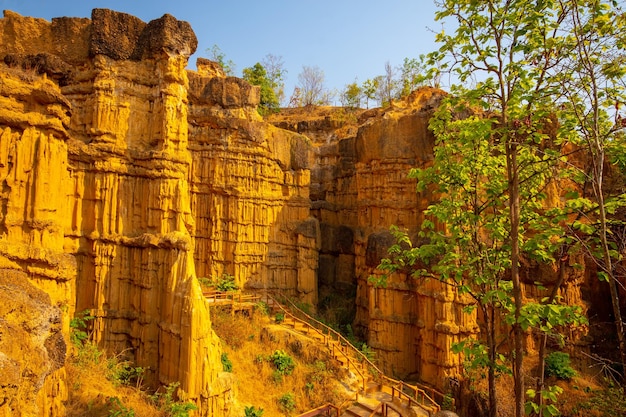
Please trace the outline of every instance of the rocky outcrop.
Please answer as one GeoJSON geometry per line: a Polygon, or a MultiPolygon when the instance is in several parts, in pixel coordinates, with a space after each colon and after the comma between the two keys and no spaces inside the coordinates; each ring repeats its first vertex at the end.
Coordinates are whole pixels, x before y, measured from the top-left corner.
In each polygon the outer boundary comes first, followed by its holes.
{"type": "MultiPolygon", "coordinates": [[[[186,70],[188,57],[195,51],[197,40],[189,25],[168,15],[148,23],[123,13],[95,8],[90,19],[59,18],[49,22],[6,12],[0,23],[0,51],[4,65],[0,70],[0,179],[3,185],[0,201],[0,266],[21,274],[18,278],[49,293],[50,304],[64,308],[59,326],[67,337],[70,319],[76,311],[89,310],[96,318],[91,329],[94,341],[110,352],[128,352],[137,364],[147,369],[146,382],[153,386],[179,381],[184,399],[197,403],[203,416],[229,415],[235,392],[231,379],[221,376],[220,343],[212,330],[209,312],[196,277],[232,273],[242,286],[283,290],[316,303],[316,277],[319,225],[308,213],[309,147],[307,138],[266,125],[256,112],[260,91],[238,78],[226,77],[207,61],[200,61],[198,72],[186,70]]],[[[54,386],[62,386],[62,365],[57,371],[42,369],[33,398],[55,398],[50,410],[62,409],[64,396],[51,396],[54,386]]]]}
{"type": "MultiPolygon", "coordinates": [[[[199,58],[196,72],[185,69],[198,41],[188,24],[168,15],[148,23],[123,13],[97,8],[90,19],[60,18],[48,22],[7,12],[0,21],[0,277],[7,292],[5,309],[33,318],[32,324],[0,321],[0,329],[24,340],[21,346],[33,356],[23,355],[0,339],[1,383],[0,412],[62,416],[65,395],[62,335],[68,335],[70,318],[78,311],[88,310],[96,317],[91,330],[95,341],[109,351],[130,353],[135,362],[149,370],[145,380],[153,386],[180,381],[183,399],[198,403],[201,416],[232,415],[235,391],[232,380],[221,373],[220,349],[197,278],[233,275],[240,287],[282,292],[315,306],[326,294],[354,297],[356,306],[355,327],[375,350],[381,367],[392,376],[418,378],[443,389],[449,378],[461,373],[461,360],[450,352],[451,344],[479,331],[476,317],[461,312],[468,301],[437,281],[418,282],[404,274],[394,274],[384,289],[372,285],[368,280],[394,240],[388,228],[395,224],[416,237],[425,210],[435,196],[415,193],[415,181],[407,178],[409,169],[431,163],[433,140],[427,123],[444,92],[426,87],[384,109],[358,110],[311,108],[284,111],[267,122],[258,115],[259,90],[241,79],[226,76],[216,63],[199,58]]],[[[570,272],[560,295],[572,303],[579,303],[591,271],[570,272]]],[[[540,275],[549,285],[557,272],[527,264],[524,278],[532,285],[540,275]]],[[[526,296],[540,298],[547,293],[529,284],[526,296]]],[[[566,268],[573,270],[581,260],[569,260],[566,268]]]]}
{"type": "Polygon", "coordinates": [[[9,268],[1,268],[0,273],[0,296],[3,301],[0,305],[0,376],[0,416],[65,416],[64,400],[68,398],[65,383],[65,363],[66,347],[61,324],[61,310],[52,304],[49,295],[28,282],[28,278],[24,272],[9,268]]]}

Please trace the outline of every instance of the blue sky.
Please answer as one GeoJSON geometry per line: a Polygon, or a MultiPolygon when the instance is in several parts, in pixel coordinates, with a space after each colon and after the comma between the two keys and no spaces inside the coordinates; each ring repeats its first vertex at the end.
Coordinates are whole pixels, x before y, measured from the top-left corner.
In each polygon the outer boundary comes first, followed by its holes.
{"type": "Polygon", "coordinates": [[[286,96],[290,96],[303,66],[316,66],[324,71],[327,88],[340,90],[347,84],[356,80],[360,83],[367,79],[383,74],[385,62],[389,61],[393,67],[400,66],[405,58],[415,58],[436,48],[433,30],[441,30],[441,25],[434,21],[435,6],[432,0],[316,0],[312,1],[298,0],[101,0],[0,0],[0,7],[24,15],[49,19],[61,16],[90,17],[92,8],[107,8],[132,14],[147,22],[168,13],[191,24],[199,41],[198,50],[190,60],[189,67],[194,69],[197,56],[210,57],[209,48],[217,44],[226,56],[236,64],[236,75],[241,76],[242,69],[262,60],[269,53],[282,57],[286,71],[286,96]]]}

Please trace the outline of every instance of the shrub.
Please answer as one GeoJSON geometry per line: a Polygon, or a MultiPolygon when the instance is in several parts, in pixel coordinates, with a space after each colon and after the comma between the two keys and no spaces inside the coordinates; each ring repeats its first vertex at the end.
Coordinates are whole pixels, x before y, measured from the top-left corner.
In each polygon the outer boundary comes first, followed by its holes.
{"type": "Polygon", "coordinates": [[[293,360],[288,354],[281,350],[276,350],[269,358],[270,361],[274,366],[278,372],[284,375],[290,375],[293,371],[295,367],[295,364],[293,360]]]}
{"type": "Polygon", "coordinates": [[[245,417],[262,417],[264,412],[265,411],[261,408],[257,409],[253,406],[248,406],[250,407],[245,407],[245,417]]]}
{"type": "Polygon", "coordinates": [[[227,352],[226,354],[225,352],[221,354],[221,362],[223,367],[223,371],[226,372],[232,372],[233,365],[231,361],[228,357],[227,352]]]}
{"type": "Polygon", "coordinates": [[[206,288],[211,287],[212,283],[212,282],[209,278],[205,277],[197,277],[197,279],[200,284],[203,288],[206,288]]]}
{"type": "Polygon", "coordinates": [[[169,417],[189,417],[189,411],[197,410],[197,406],[190,402],[186,402],[176,401],[174,398],[174,393],[179,385],[179,382],[167,384],[164,394],[157,392],[149,398],[162,410],[166,412],[169,417]]]}
{"type": "Polygon", "coordinates": [[[545,373],[547,377],[554,376],[560,379],[567,380],[571,379],[572,377],[576,376],[576,371],[571,367],[569,354],[562,352],[553,352],[546,356],[545,363],[545,373]]]}
{"type": "Polygon", "coordinates": [[[277,312],[275,316],[275,321],[278,325],[279,324],[283,322],[285,318],[285,314],[282,312],[277,312]]]}
{"type": "Polygon", "coordinates": [[[295,399],[294,394],[290,392],[291,393],[286,393],[282,395],[282,396],[278,398],[279,407],[284,411],[286,412],[290,412],[294,410],[295,408],[295,399]]]}
{"type": "Polygon", "coordinates": [[[259,301],[259,302],[255,304],[254,309],[260,313],[265,316],[269,315],[269,307],[267,303],[262,301],[259,301]]]}
{"type": "Polygon", "coordinates": [[[72,343],[77,347],[81,347],[89,337],[89,335],[86,330],[87,330],[88,322],[96,318],[90,314],[89,310],[84,310],[75,317],[70,320],[70,339],[72,343]]]}
{"type": "Polygon", "coordinates": [[[217,279],[216,285],[216,289],[219,291],[227,292],[231,291],[235,291],[239,288],[235,281],[235,277],[232,275],[224,273],[219,279],[217,279]]]}
{"type": "Polygon", "coordinates": [[[127,407],[122,404],[118,397],[109,397],[107,400],[107,404],[111,407],[108,411],[108,417],[135,417],[135,413],[133,409],[127,407]]]}
{"type": "Polygon", "coordinates": [[[375,360],[375,353],[366,343],[362,343],[360,350],[363,354],[370,362],[374,362],[375,360]]]}
{"type": "Polygon", "coordinates": [[[145,372],[145,368],[141,367],[135,367],[131,361],[120,361],[116,358],[109,358],[107,362],[108,373],[107,377],[116,385],[131,385],[132,382],[139,388],[141,385],[143,380],[143,376],[145,372]]]}

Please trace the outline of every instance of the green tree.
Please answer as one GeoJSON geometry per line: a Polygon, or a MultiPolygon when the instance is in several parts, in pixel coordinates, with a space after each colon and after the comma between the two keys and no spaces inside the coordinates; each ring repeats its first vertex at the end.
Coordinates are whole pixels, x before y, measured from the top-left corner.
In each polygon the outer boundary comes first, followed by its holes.
{"type": "MultiPolygon", "coordinates": [[[[464,353],[468,369],[488,368],[489,406],[491,416],[497,413],[496,377],[510,372],[507,357],[498,351],[498,347],[508,335],[497,332],[503,318],[511,325],[514,321],[513,285],[508,276],[511,264],[510,223],[507,206],[509,200],[506,157],[503,144],[498,139],[497,130],[498,118],[481,112],[474,114],[465,99],[448,97],[431,120],[430,126],[436,138],[432,167],[411,170],[410,176],[418,179],[418,191],[434,192],[441,198],[424,212],[427,218],[422,225],[421,235],[427,243],[415,247],[404,232],[394,231],[399,243],[390,249],[391,258],[383,261],[379,268],[389,273],[409,267],[415,278],[425,277],[439,279],[474,300],[468,305],[467,312],[478,309],[483,322],[481,334],[486,344],[471,338],[453,346],[455,353],[464,353]],[[423,262],[427,268],[418,268],[419,262],[423,262]]],[[[564,218],[561,210],[544,211],[546,194],[542,192],[555,178],[558,159],[547,153],[541,154],[527,150],[519,155],[524,167],[522,174],[524,181],[520,191],[523,210],[521,214],[525,227],[524,251],[527,257],[539,262],[555,262],[553,255],[567,238],[558,220],[564,218]]],[[[521,310],[519,323],[524,332],[534,327],[546,332],[557,325],[578,324],[582,319],[578,307],[563,306],[551,301],[546,304],[527,303],[521,310]]]]}
{"type": "Polygon", "coordinates": [[[366,108],[369,108],[369,100],[375,100],[378,89],[379,80],[376,78],[373,79],[368,79],[364,81],[362,85],[362,89],[363,95],[366,101],[366,108]]]}
{"type": "Polygon", "coordinates": [[[268,76],[267,72],[261,63],[257,63],[252,67],[244,68],[243,73],[243,78],[251,84],[256,85],[260,87],[260,95],[259,112],[263,115],[272,112],[278,111],[279,107],[279,101],[276,96],[274,89],[274,84],[268,76]]]}
{"type": "Polygon", "coordinates": [[[615,1],[586,0],[582,1],[563,1],[568,10],[567,20],[569,45],[561,53],[568,58],[554,69],[553,76],[559,80],[562,93],[558,103],[565,109],[561,122],[571,134],[571,141],[587,151],[590,157],[588,166],[583,167],[583,181],[591,191],[591,195],[575,201],[574,207],[580,221],[576,223],[576,236],[582,237],[581,241],[599,261],[600,276],[609,286],[624,383],[626,383],[626,341],[617,286],[622,284],[616,271],[616,262],[622,258],[618,250],[625,242],[616,241],[616,230],[624,227],[623,223],[608,217],[626,205],[626,200],[623,189],[605,190],[606,169],[612,169],[615,175],[618,166],[624,166],[624,130],[626,124],[621,113],[621,107],[626,101],[625,79],[626,75],[626,17],[615,1]]]}
{"type": "Polygon", "coordinates": [[[512,287],[513,306],[511,323],[513,338],[513,371],[516,417],[524,416],[523,359],[524,355],[522,317],[522,291],[520,277],[520,256],[526,232],[522,222],[521,187],[527,179],[523,172],[526,162],[523,158],[533,151],[534,145],[542,142],[541,126],[552,111],[552,101],[547,98],[553,92],[548,70],[559,61],[560,32],[564,11],[558,2],[549,2],[538,0],[490,0],[482,2],[445,0],[438,2],[440,9],[435,16],[437,20],[452,18],[459,26],[452,34],[440,33],[437,40],[443,45],[434,57],[453,70],[462,83],[471,79],[478,80],[474,89],[454,88],[454,93],[467,98],[471,102],[493,111],[497,116],[490,133],[502,147],[501,151],[506,160],[506,186],[508,223],[507,250],[512,287]]]}
{"type": "MultiPolygon", "coordinates": [[[[523,382],[524,332],[533,326],[547,331],[557,323],[576,323],[581,320],[574,308],[553,303],[523,303],[520,275],[521,256],[540,262],[555,262],[554,255],[569,244],[562,209],[550,214],[545,207],[546,189],[562,166],[557,163],[565,158],[554,146],[570,139],[569,132],[554,125],[567,116],[556,104],[562,89],[553,71],[567,60],[572,35],[571,27],[565,24],[570,12],[569,3],[537,0],[439,0],[436,20],[452,19],[457,27],[451,34],[442,32],[436,36],[441,48],[427,57],[437,72],[448,71],[462,83],[473,82],[473,87],[452,86],[453,95],[431,123],[436,139],[435,160],[432,168],[413,172],[421,186],[438,186],[442,199],[427,210],[432,219],[423,226],[431,243],[407,252],[400,250],[400,263],[414,263],[418,259],[434,263],[430,265],[435,276],[456,283],[458,289],[475,298],[479,309],[487,309],[487,327],[498,309],[511,329],[513,340],[511,353],[515,398],[515,416],[520,417],[524,414],[525,395],[523,382]]],[[[494,339],[486,329],[487,349],[478,348],[472,343],[458,348],[478,358],[481,352],[487,352],[488,357],[484,364],[490,371],[490,415],[496,416],[497,404],[493,380],[502,360],[493,349],[494,339]]]]}
{"type": "Polygon", "coordinates": [[[363,97],[363,92],[360,86],[356,82],[346,85],[341,95],[341,102],[344,107],[357,108],[361,107],[361,101],[363,97]]]}
{"type": "Polygon", "coordinates": [[[423,64],[423,55],[420,59],[410,58],[404,58],[403,64],[400,68],[400,78],[399,82],[400,86],[400,91],[399,95],[402,97],[408,96],[412,91],[425,84],[425,75],[426,71],[423,64]]]}

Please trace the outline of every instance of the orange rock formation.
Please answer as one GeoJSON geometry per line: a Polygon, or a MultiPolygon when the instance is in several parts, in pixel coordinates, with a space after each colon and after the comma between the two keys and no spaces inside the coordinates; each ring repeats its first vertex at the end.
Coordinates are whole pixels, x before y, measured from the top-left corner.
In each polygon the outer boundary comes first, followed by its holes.
{"type": "Polygon", "coordinates": [[[374,349],[382,369],[390,375],[401,377],[416,377],[440,387],[447,383],[447,379],[458,375],[462,368],[458,357],[450,353],[450,344],[478,331],[475,318],[460,312],[465,303],[450,288],[435,282],[418,285],[412,278],[395,274],[384,289],[368,283],[368,277],[376,272],[376,267],[394,241],[389,229],[392,224],[416,232],[423,218],[422,212],[431,201],[428,196],[418,196],[415,190],[416,182],[407,178],[409,169],[427,165],[432,159],[433,138],[428,129],[428,121],[444,92],[434,89],[423,89],[385,110],[377,109],[338,115],[309,115],[307,122],[289,123],[298,116],[278,115],[271,119],[278,126],[295,130],[314,139],[315,161],[312,172],[311,196],[313,212],[319,220],[322,233],[319,267],[319,285],[342,290],[352,287],[356,292],[356,330],[366,337],[368,345],[374,349]]]}
{"type": "MultiPolygon", "coordinates": [[[[58,18],[50,22],[6,12],[0,23],[0,42],[5,65],[0,72],[0,176],[3,186],[0,226],[0,268],[29,281],[50,295],[49,305],[64,309],[62,328],[67,336],[73,312],[89,309],[95,316],[93,339],[111,352],[130,352],[138,365],[148,368],[148,383],[180,382],[186,399],[197,402],[203,415],[227,416],[234,392],[228,380],[221,377],[220,347],[195,275],[235,274],[239,283],[261,288],[281,288],[314,304],[316,297],[317,244],[319,237],[317,221],[308,215],[308,142],[304,137],[268,126],[256,112],[260,92],[240,79],[224,77],[201,64],[197,73],[185,70],[189,56],[196,50],[197,40],[189,25],[168,15],[147,24],[127,14],[95,8],[91,19],[58,18]]],[[[33,398],[55,398],[52,406],[39,399],[37,412],[13,400],[14,392],[4,391],[3,412],[33,415],[62,415],[63,396],[51,396],[58,371],[41,369],[44,383],[34,388],[33,398]]],[[[26,372],[31,365],[24,361],[19,371],[26,372]]]]}

